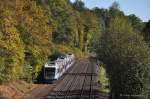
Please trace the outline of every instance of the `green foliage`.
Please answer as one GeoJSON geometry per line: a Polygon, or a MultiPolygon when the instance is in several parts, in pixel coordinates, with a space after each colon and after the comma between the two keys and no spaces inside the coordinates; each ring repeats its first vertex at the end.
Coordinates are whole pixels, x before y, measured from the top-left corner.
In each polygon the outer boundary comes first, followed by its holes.
{"type": "Polygon", "coordinates": [[[110,20],[109,11],[110,10],[104,9],[102,7],[102,9],[96,7],[96,8],[93,9],[93,11],[97,17],[99,22],[100,24],[101,22],[101,31],[104,32],[105,32],[106,26],[107,28],[110,20]]]}
{"type": "Polygon", "coordinates": [[[0,85],[3,81],[5,76],[3,73],[5,67],[4,66],[4,58],[0,57],[0,85]]]}
{"type": "Polygon", "coordinates": [[[0,65],[1,63],[0,74],[0,82],[3,82],[17,79],[21,77],[22,78],[26,78],[30,80],[33,80],[30,78],[36,78],[38,74],[38,73],[41,69],[43,64],[46,62],[47,58],[51,53],[51,49],[52,31],[52,27],[51,20],[48,19],[48,16],[46,16],[44,11],[41,7],[37,5],[35,1],[25,0],[16,0],[16,2],[13,1],[5,2],[0,1],[2,6],[1,5],[0,16],[1,17],[0,24],[0,52],[1,52],[0,56],[1,60],[0,65]],[[32,68],[32,72],[31,72],[29,68],[32,68]],[[3,8],[5,4],[6,8],[3,8]],[[16,7],[14,6],[16,3],[16,7]]]}
{"type": "Polygon", "coordinates": [[[75,39],[77,32],[77,27],[76,16],[78,16],[78,14],[75,10],[74,12],[73,9],[66,1],[67,0],[49,0],[49,3],[48,4],[50,8],[50,12],[51,10],[53,20],[57,21],[56,22],[56,29],[53,34],[53,42],[58,43],[66,43],[68,44],[69,42],[69,45],[74,45],[75,39]]]}
{"type": "Polygon", "coordinates": [[[25,3],[22,12],[23,15],[18,16],[19,18],[18,28],[21,33],[21,37],[25,44],[25,49],[28,54],[25,53],[26,57],[25,61],[33,68],[32,75],[34,79],[38,76],[39,71],[41,71],[42,66],[46,61],[48,57],[51,53],[51,49],[52,31],[52,24],[49,22],[51,22],[45,14],[45,13],[41,7],[34,1],[27,0],[23,2],[25,3]]]}
{"type": "Polygon", "coordinates": [[[146,24],[143,30],[143,35],[146,42],[150,45],[150,19],[146,24]]]}
{"type": "Polygon", "coordinates": [[[80,32],[83,34],[80,34],[81,38],[80,36],[81,43],[80,41],[80,45],[83,51],[87,52],[88,51],[88,47],[94,47],[92,46],[96,37],[100,37],[97,35],[100,35],[101,30],[100,32],[101,27],[100,22],[99,24],[97,17],[93,14],[95,13],[91,13],[91,12],[87,10],[88,11],[82,11],[81,13],[81,17],[83,28],[82,27],[83,31],[82,29],[83,32],[80,32]],[[85,45],[82,45],[83,44],[85,45]]]}
{"type": "Polygon", "coordinates": [[[57,49],[53,49],[53,50],[52,54],[48,57],[50,59],[48,60],[54,61],[59,57],[65,55],[62,53],[57,49]]]}
{"type": "Polygon", "coordinates": [[[110,9],[116,9],[116,10],[120,9],[120,7],[119,3],[115,1],[115,3],[114,1],[110,7],[110,9]]]}
{"type": "MultiPolygon", "coordinates": [[[[88,51],[96,51],[98,55],[100,60],[106,64],[106,71],[108,75],[110,82],[110,87],[112,92],[116,93],[116,97],[120,94],[141,94],[146,95],[150,87],[149,83],[150,83],[149,77],[150,51],[149,47],[144,43],[143,38],[139,35],[142,30],[143,29],[143,34],[146,42],[149,42],[149,24],[150,22],[147,23],[144,29],[143,28],[143,24],[139,18],[134,15],[125,16],[123,12],[119,10],[119,6],[116,2],[108,9],[103,9],[95,8],[94,10],[90,10],[84,6],[84,3],[79,0],[72,4],[69,0],[1,0],[0,3],[0,83],[9,82],[17,79],[22,78],[29,82],[38,77],[43,66],[48,59],[49,56],[53,56],[55,58],[60,55],[67,53],[74,53],[78,59],[79,58],[87,54],[88,51]]],[[[105,70],[101,69],[102,76],[100,78],[104,86],[107,82],[106,76],[104,71],[105,70]]]]}
{"type": "Polygon", "coordinates": [[[2,10],[4,11],[0,12],[1,17],[0,24],[0,29],[2,36],[1,34],[0,45],[0,52],[2,52],[2,55],[1,53],[0,58],[3,58],[3,62],[2,62],[4,66],[3,69],[2,73],[5,74],[4,81],[14,80],[15,79],[19,77],[19,74],[23,73],[22,72],[22,66],[24,59],[24,48],[23,43],[20,38],[20,35],[15,26],[15,21],[13,20],[11,11],[7,10],[2,10]]]}
{"type": "Polygon", "coordinates": [[[136,16],[133,14],[128,16],[129,21],[131,24],[134,30],[134,31],[139,33],[142,32],[144,26],[141,19],[136,16]]]}
{"type": "Polygon", "coordinates": [[[110,90],[109,89],[109,78],[108,80],[106,69],[105,69],[103,64],[100,64],[99,76],[99,80],[101,85],[100,91],[107,92],[107,94],[110,90]]]}
{"type": "Polygon", "coordinates": [[[73,4],[73,6],[76,10],[81,11],[85,10],[85,6],[83,2],[80,0],[76,0],[73,4]]]}
{"type": "Polygon", "coordinates": [[[110,81],[110,83],[111,91],[117,95],[115,96],[119,98],[120,93],[121,94],[143,94],[145,97],[148,93],[150,80],[149,82],[149,74],[150,50],[147,45],[143,42],[143,38],[139,35],[133,32],[132,28],[129,24],[127,20],[123,17],[116,16],[110,23],[110,26],[107,32],[102,35],[101,41],[98,46],[97,51],[98,54],[100,59],[106,64],[106,68],[110,81]]]}
{"type": "Polygon", "coordinates": [[[29,64],[31,63],[25,62],[23,68],[23,72],[21,76],[21,79],[26,80],[24,81],[31,82],[32,81],[33,67],[29,64]]]}

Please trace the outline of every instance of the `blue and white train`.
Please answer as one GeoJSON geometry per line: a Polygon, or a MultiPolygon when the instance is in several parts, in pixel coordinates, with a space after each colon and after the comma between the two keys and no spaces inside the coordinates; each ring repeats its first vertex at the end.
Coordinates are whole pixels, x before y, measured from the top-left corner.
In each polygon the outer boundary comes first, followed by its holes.
{"type": "Polygon", "coordinates": [[[49,82],[50,81],[51,82],[59,79],[69,68],[73,65],[75,61],[75,57],[74,54],[67,54],[64,56],[58,57],[57,60],[53,61],[48,61],[44,66],[44,81],[49,82]]]}

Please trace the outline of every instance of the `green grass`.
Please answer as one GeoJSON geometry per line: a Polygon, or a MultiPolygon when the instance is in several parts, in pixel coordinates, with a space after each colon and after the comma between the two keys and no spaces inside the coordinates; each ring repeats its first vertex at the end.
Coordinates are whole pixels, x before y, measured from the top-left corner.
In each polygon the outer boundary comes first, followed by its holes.
{"type": "Polygon", "coordinates": [[[109,93],[110,91],[109,87],[108,89],[109,84],[109,80],[107,76],[105,68],[101,65],[100,64],[99,76],[99,80],[101,84],[101,86],[100,91],[107,92],[109,93]]]}

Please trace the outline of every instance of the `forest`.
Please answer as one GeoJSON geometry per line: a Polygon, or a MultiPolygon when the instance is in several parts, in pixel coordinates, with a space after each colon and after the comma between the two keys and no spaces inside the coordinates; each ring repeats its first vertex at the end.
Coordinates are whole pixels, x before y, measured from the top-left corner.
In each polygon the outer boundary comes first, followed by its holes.
{"type": "MultiPolygon", "coordinates": [[[[146,96],[150,93],[150,21],[144,22],[134,14],[130,15],[125,15],[123,11],[121,11],[118,3],[114,2],[109,8],[110,9],[96,8],[90,9],[86,8],[83,2],[79,0],[72,2],[69,0],[0,0],[0,84],[8,83],[12,81],[20,79],[25,80],[28,82],[33,82],[33,80],[37,79],[40,74],[43,65],[48,59],[52,55],[60,53],[65,53],[70,52],[74,53],[78,57],[82,57],[86,55],[91,52],[95,52],[97,55],[99,60],[103,62],[105,68],[109,79],[111,92],[119,97],[120,93],[125,94],[138,94],[146,96]]],[[[144,99],[142,98],[135,98],[138,99],[144,99]]]]}

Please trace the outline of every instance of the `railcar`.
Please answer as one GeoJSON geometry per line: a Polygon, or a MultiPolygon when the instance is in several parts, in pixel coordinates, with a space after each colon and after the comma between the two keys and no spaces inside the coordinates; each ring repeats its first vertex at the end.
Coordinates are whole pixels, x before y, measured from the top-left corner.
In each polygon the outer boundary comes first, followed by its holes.
{"type": "Polygon", "coordinates": [[[52,82],[59,79],[74,63],[75,62],[75,58],[73,54],[67,54],[64,56],[58,57],[56,60],[52,61],[48,61],[44,66],[44,77],[43,77],[45,82],[52,82]]]}

